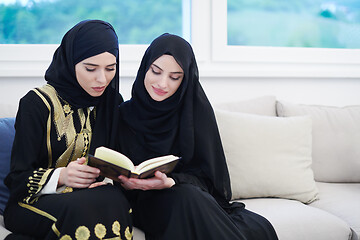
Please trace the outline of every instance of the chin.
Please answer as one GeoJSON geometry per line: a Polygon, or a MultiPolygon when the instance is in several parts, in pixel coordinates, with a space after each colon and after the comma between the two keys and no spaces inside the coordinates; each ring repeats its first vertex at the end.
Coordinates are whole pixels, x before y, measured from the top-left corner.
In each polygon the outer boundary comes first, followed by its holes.
{"type": "Polygon", "coordinates": [[[93,97],[101,97],[99,96],[103,95],[104,92],[99,92],[101,93],[98,92],[94,92],[96,93],[89,94],[93,97]]]}

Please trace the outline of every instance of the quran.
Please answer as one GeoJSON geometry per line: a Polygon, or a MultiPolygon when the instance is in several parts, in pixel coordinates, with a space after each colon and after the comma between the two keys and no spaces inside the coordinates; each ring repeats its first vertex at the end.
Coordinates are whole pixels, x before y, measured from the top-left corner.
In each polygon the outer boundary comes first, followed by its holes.
{"type": "Polygon", "coordinates": [[[118,176],[123,175],[129,178],[140,178],[142,179],[152,177],[154,176],[156,171],[162,172],[166,174],[172,172],[178,162],[182,158],[172,155],[167,155],[149,159],[136,166],[135,167],[133,163],[128,157],[121,153],[111,149],[102,146],[97,148],[94,155],[88,154],[88,165],[94,167],[98,168],[100,171],[100,176],[107,177],[115,181],[119,181],[118,176]]]}

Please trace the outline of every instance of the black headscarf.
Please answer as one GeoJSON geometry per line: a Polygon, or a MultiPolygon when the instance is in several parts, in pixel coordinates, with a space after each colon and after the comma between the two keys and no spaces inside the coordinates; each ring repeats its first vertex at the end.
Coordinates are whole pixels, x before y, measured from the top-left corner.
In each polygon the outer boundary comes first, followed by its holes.
{"type": "Polygon", "coordinates": [[[109,145],[111,141],[111,133],[116,125],[118,115],[115,110],[123,100],[119,92],[119,51],[118,38],[114,29],[111,24],[100,20],[86,20],[79,23],[69,30],[64,36],[60,45],[55,52],[51,63],[45,74],[46,81],[55,88],[59,96],[74,108],[83,108],[91,106],[95,106],[97,111],[95,127],[93,130],[93,134],[90,152],[93,152],[95,147],[102,145],[109,145]],[[77,80],[75,70],[75,65],[85,59],[102,53],[107,51],[116,57],[116,74],[107,88],[102,95],[98,97],[94,97],[88,94],[80,85],[77,80]]]}
{"type": "Polygon", "coordinates": [[[197,173],[201,176],[205,175],[210,181],[216,191],[215,196],[227,201],[231,199],[231,193],[229,176],[221,141],[213,110],[200,84],[197,65],[192,48],[188,42],[178,36],[170,34],[163,34],[154,40],[146,51],[137,74],[132,90],[132,98],[128,101],[121,105],[120,110],[125,122],[135,131],[139,141],[148,148],[147,150],[157,155],[174,154],[173,150],[182,157],[182,170],[196,175],[197,173]],[[152,63],[158,58],[165,54],[173,56],[184,72],[184,76],[181,84],[175,94],[168,98],[162,101],[156,101],[152,99],[146,90],[144,84],[145,75],[152,63]]]}

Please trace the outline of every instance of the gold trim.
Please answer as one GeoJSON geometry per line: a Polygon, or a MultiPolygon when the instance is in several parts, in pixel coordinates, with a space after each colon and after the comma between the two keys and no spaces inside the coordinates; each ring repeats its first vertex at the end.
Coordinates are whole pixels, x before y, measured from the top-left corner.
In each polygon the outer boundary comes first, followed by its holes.
{"type": "Polygon", "coordinates": [[[19,202],[18,201],[19,206],[20,206],[34,212],[47,218],[55,222],[58,220],[53,216],[51,214],[47,213],[44,211],[36,208],[36,207],[26,204],[19,202]]]}
{"type": "Polygon", "coordinates": [[[53,119],[57,135],[57,138],[59,142],[64,136],[67,149],[61,155],[56,161],[55,167],[65,167],[70,162],[87,155],[92,135],[92,130],[90,120],[90,108],[87,108],[87,117],[82,108],[77,109],[77,111],[72,110],[70,105],[64,100],[62,100],[65,104],[63,106],[60,100],[61,98],[57,93],[54,87],[48,84],[43,86],[40,90],[49,97],[53,105],[53,119]],[[81,130],[78,134],[76,130],[74,125],[73,114],[78,114],[81,126],[81,130]]]}
{"type": "Polygon", "coordinates": [[[43,187],[45,184],[50,174],[53,170],[54,169],[46,169],[40,168],[38,169],[33,171],[33,175],[28,178],[28,182],[27,184],[29,196],[24,199],[24,202],[28,203],[32,203],[36,201],[38,199],[36,198],[32,200],[32,197],[40,192],[43,187]]]}
{"type": "Polygon", "coordinates": [[[36,89],[33,89],[33,90],[42,100],[47,107],[49,111],[49,114],[47,122],[47,139],[48,157],[48,167],[51,167],[52,165],[52,157],[51,142],[50,138],[51,124],[51,109],[50,105],[43,95],[36,89]]]}
{"type": "Polygon", "coordinates": [[[55,221],[52,225],[52,227],[51,227],[54,233],[59,237],[60,237],[60,231],[57,229],[55,221]]]}

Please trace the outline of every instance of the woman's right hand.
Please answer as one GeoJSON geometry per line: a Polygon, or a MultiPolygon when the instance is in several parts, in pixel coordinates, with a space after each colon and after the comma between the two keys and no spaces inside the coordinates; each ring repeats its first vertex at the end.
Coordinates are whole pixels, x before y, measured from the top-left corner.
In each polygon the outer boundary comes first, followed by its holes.
{"type": "Polygon", "coordinates": [[[69,187],[76,188],[85,188],[89,187],[92,183],[94,183],[97,177],[99,177],[100,170],[96,168],[85,165],[86,159],[83,157],[75,161],[70,162],[67,167],[65,167],[61,170],[58,182],[59,187],[64,185],[69,187]]]}

